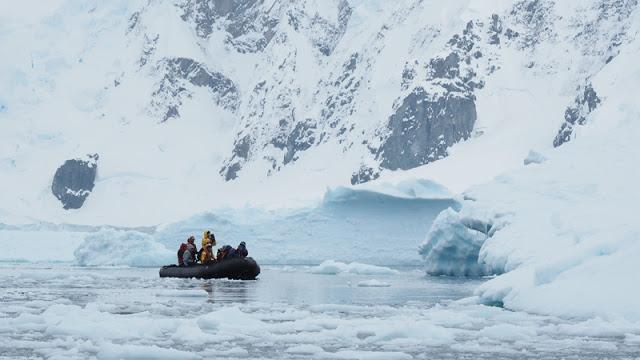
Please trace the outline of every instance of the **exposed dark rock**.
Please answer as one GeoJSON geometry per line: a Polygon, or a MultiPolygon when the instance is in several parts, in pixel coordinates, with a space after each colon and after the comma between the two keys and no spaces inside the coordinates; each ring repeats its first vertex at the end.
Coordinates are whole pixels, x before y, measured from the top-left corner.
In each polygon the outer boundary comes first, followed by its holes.
{"type": "Polygon", "coordinates": [[[143,48],[142,53],[139,62],[140,67],[146,65],[150,58],[152,56],[156,49],[157,43],[159,39],[159,35],[157,35],[153,38],[148,37],[145,33],[145,41],[143,45],[143,48]]]}
{"type": "Polygon", "coordinates": [[[380,171],[368,166],[362,165],[358,172],[353,173],[350,181],[352,185],[364,183],[369,181],[374,180],[380,177],[380,171]]]}
{"type": "Polygon", "coordinates": [[[459,68],[460,58],[458,54],[453,52],[445,58],[435,58],[430,61],[430,66],[431,74],[430,74],[432,78],[440,78],[451,79],[455,78],[459,76],[459,68]]]}
{"type": "Polygon", "coordinates": [[[233,82],[222,74],[217,72],[211,72],[202,64],[192,59],[186,58],[171,58],[161,61],[159,68],[163,71],[164,76],[160,82],[159,87],[153,94],[152,105],[160,110],[163,116],[162,122],[180,115],[178,109],[182,103],[182,97],[193,95],[188,86],[195,86],[207,88],[210,92],[215,103],[220,106],[231,111],[237,110],[240,101],[238,90],[233,82]]]}
{"type": "Polygon", "coordinates": [[[223,174],[226,182],[227,181],[233,180],[239,177],[237,173],[241,170],[242,166],[239,162],[236,162],[228,166],[226,166],[221,170],[221,174],[223,174]]]}
{"type": "Polygon", "coordinates": [[[140,12],[136,12],[132,14],[129,19],[127,28],[126,33],[128,33],[135,29],[139,22],[140,18],[140,12]]]}
{"type": "Polygon", "coordinates": [[[343,110],[345,114],[352,110],[352,105],[355,95],[361,84],[360,78],[355,76],[355,72],[358,66],[360,59],[359,53],[354,53],[343,65],[342,72],[333,82],[335,91],[329,95],[324,101],[324,107],[321,111],[321,116],[323,120],[328,120],[331,127],[335,129],[341,119],[336,118],[336,110],[343,110]]]}
{"type": "Polygon", "coordinates": [[[470,136],[476,119],[475,97],[473,95],[461,96],[456,93],[449,93],[441,97],[433,98],[427,94],[424,88],[418,87],[403,100],[402,104],[390,118],[388,126],[392,134],[386,139],[378,154],[382,158],[381,166],[390,170],[403,169],[410,169],[439,159],[447,155],[447,148],[453,144],[470,136]]]}
{"type": "Polygon", "coordinates": [[[346,0],[342,0],[338,7],[338,24],[333,24],[317,15],[312,18],[310,25],[313,45],[324,55],[329,57],[346,31],[347,25],[352,13],[352,9],[346,0]]]}
{"type": "Polygon", "coordinates": [[[89,155],[84,159],[74,159],[68,160],[61,166],[57,170],[54,176],[51,189],[53,194],[62,204],[64,209],[80,209],[94,187],[97,168],[98,154],[89,155]]]}
{"type": "Polygon", "coordinates": [[[472,22],[468,22],[461,34],[455,35],[447,42],[451,51],[447,56],[431,58],[426,67],[426,85],[417,86],[400,102],[395,103],[394,112],[389,119],[386,132],[381,136],[382,144],[378,149],[376,155],[381,167],[392,170],[401,169],[409,169],[432,162],[447,156],[447,149],[458,141],[469,139],[477,117],[474,90],[482,87],[484,83],[473,70],[471,63],[482,56],[475,44],[480,39],[474,32],[477,26],[472,22]],[[432,89],[430,94],[426,88],[432,89]]]}
{"type": "Polygon", "coordinates": [[[269,43],[275,35],[275,28],[278,23],[278,19],[270,14],[275,2],[269,7],[265,6],[264,0],[186,0],[179,7],[183,10],[182,19],[193,24],[197,35],[204,39],[208,38],[218,26],[220,30],[227,32],[227,41],[235,47],[239,52],[255,52],[263,50],[269,43]]]}
{"type": "Polygon", "coordinates": [[[500,44],[500,34],[502,34],[503,28],[502,22],[500,18],[497,14],[493,14],[491,18],[491,21],[489,29],[489,35],[490,33],[489,42],[491,44],[496,45],[500,44]]]}
{"type": "Polygon", "coordinates": [[[405,64],[402,75],[402,81],[401,86],[402,90],[407,90],[412,82],[416,78],[417,72],[414,66],[410,65],[409,63],[405,63],[405,64]]]}
{"type": "Polygon", "coordinates": [[[253,139],[249,135],[245,135],[245,136],[239,139],[234,142],[234,148],[232,152],[232,156],[228,163],[220,170],[220,174],[223,175],[226,181],[229,181],[237,178],[237,174],[242,168],[242,162],[246,161],[250,155],[253,139]]]}
{"type": "Polygon", "coordinates": [[[605,64],[609,63],[620,52],[620,47],[628,33],[630,23],[628,19],[638,7],[638,0],[602,0],[591,5],[589,11],[598,15],[594,17],[577,17],[574,26],[579,30],[571,41],[580,47],[583,55],[595,57],[605,64]]]}
{"type": "Polygon", "coordinates": [[[516,31],[513,30],[509,28],[505,31],[505,36],[510,40],[514,39],[519,37],[521,35],[516,31]]]}
{"type": "Polygon", "coordinates": [[[560,129],[553,142],[554,147],[557,147],[571,140],[575,126],[584,125],[587,120],[587,116],[602,102],[590,83],[584,87],[584,88],[581,94],[576,97],[573,104],[566,109],[564,118],[565,120],[560,129]]]}
{"type": "Polygon", "coordinates": [[[288,136],[286,144],[286,152],[284,156],[283,163],[284,164],[297,160],[296,153],[309,149],[315,142],[314,130],[316,129],[316,125],[309,118],[304,122],[297,123],[293,130],[288,136]]]}

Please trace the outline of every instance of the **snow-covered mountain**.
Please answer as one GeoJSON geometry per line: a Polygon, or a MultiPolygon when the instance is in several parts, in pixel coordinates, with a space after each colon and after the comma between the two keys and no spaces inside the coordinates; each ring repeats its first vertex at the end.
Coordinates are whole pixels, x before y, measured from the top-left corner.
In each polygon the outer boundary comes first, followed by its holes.
{"type": "Polygon", "coordinates": [[[438,181],[456,193],[517,167],[532,149],[544,153],[571,140],[590,120],[590,113],[608,101],[593,80],[637,37],[638,7],[637,0],[595,0],[575,2],[546,0],[446,1],[408,0],[404,1],[318,0],[294,1],[206,1],[202,0],[79,2],[61,0],[41,3],[2,4],[0,10],[0,95],[1,171],[0,223],[41,221],[146,226],[222,206],[294,206],[320,199],[328,187],[369,182],[397,182],[410,176],[438,181]],[[92,166],[94,178],[69,172],[59,170],[69,160],[92,166]]]}

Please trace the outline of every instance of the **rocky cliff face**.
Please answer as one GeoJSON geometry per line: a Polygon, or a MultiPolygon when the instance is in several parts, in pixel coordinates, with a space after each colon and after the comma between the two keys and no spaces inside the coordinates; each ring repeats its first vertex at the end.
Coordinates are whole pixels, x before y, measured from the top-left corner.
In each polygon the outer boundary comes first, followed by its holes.
{"type": "MultiPolygon", "coordinates": [[[[376,14],[381,20],[357,17],[369,6],[355,1],[233,1],[183,0],[172,4],[182,22],[196,35],[191,41],[202,50],[196,57],[155,57],[155,72],[162,74],[152,95],[151,107],[160,121],[179,120],[181,100],[192,95],[194,86],[209,91],[212,103],[229,112],[237,119],[236,135],[218,173],[228,182],[241,177],[244,169],[253,168],[267,176],[277,173],[314,149],[332,143],[344,152],[358,152],[361,165],[354,165],[351,183],[367,182],[387,170],[412,169],[446,157],[451,146],[472,136],[479,116],[476,97],[507,57],[516,54],[526,60],[521,69],[546,75],[563,71],[567,59],[560,52],[579,55],[578,68],[570,72],[577,82],[583,81],[613,58],[625,39],[630,20],[637,7],[637,1],[600,1],[574,6],[569,11],[552,0],[522,0],[464,22],[411,26],[429,13],[428,6],[417,0],[395,5],[383,5],[376,14]],[[397,41],[409,42],[391,61],[389,53],[397,41]],[[242,64],[225,63],[225,58],[243,60],[242,64]],[[388,62],[403,63],[402,69],[387,66],[388,62]],[[383,94],[374,100],[369,97],[376,92],[383,94]],[[226,53],[213,55],[223,47],[226,53]],[[388,105],[379,108],[377,100],[388,105]]],[[[587,88],[565,115],[565,123],[553,143],[557,146],[568,139],[574,124],[583,124],[595,100],[587,88]],[[585,102],[589,108],[584,111],[578,108],[585,102]]],[[[144,33],[145,44],[152,49],[164,33],[144,33]]],[[[138,12],[131,28],[135,29],[150,10],[138,12]]],[[[140,63],[146,63],[152,50],[143,51],[140,63]]]]}

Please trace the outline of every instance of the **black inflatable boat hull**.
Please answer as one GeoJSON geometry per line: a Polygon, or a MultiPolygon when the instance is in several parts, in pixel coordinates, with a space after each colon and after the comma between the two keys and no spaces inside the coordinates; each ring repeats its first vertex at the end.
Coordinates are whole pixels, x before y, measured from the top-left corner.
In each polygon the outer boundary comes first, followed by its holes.
{"type": "Polygon", "coordinates": [[[198,264],[190,266],[181,266],[173,265],[163,266],[159,272],[160,277],[195,278],[209,279],[214,278],[223,278],[245,280],[253,280],[260,274],[260,268],[256,261],[249,257],[246,258],[237,258],[225,260],[209,265],[204,265],[198,264]]]}

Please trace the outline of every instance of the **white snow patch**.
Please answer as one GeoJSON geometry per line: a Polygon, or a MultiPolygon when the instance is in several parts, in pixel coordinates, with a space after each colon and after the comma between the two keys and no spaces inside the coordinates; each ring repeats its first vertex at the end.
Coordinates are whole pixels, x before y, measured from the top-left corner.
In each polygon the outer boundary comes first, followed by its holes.
{"type": "Polygon", "coordinates": [[[340,262],[333,260],[326,260],[319,265],[309,269],[310,272],[318,274],[337,275],[335,274],[346,273],[368,275],[379,275],[398,274],[397,270],[386,267],[364,264],[355,262],[347,263],[340,262]]]}
{"type": "Polygon", "coordinates": [[[369,280],[365,280],[358,282],[357,286],[360,287],[388,287],[392,286],[388,283],[375,279],[371,279],[369,280]]]}

